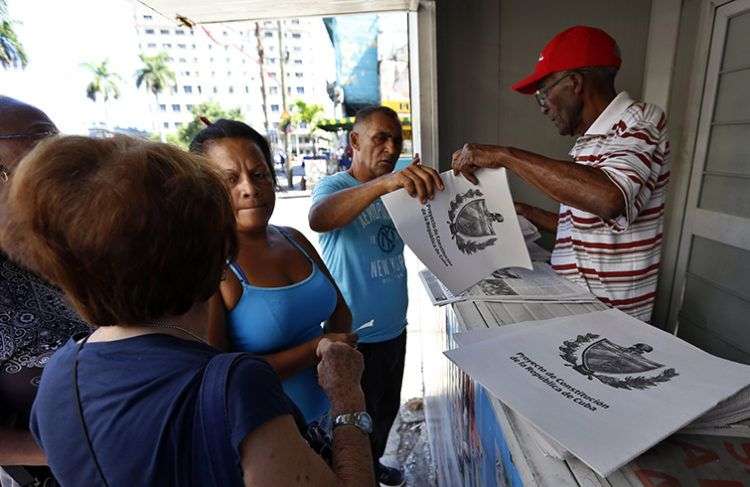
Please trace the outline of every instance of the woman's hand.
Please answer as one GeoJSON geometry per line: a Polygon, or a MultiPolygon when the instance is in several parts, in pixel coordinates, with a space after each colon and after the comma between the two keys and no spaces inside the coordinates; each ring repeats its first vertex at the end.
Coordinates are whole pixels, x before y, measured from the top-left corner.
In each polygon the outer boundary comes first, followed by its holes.
{"type": "Polygon", "coordinates": [[[319,343],[316,351],[320,361],[317,367],[319,383],[330,399],[333,413],[338,414],[364,410],[364,395],[360,386],[361,378],[364,367],[364,361],[361,353],[349,346],[341,342],[334,342],[324,337],[319,343]]]}

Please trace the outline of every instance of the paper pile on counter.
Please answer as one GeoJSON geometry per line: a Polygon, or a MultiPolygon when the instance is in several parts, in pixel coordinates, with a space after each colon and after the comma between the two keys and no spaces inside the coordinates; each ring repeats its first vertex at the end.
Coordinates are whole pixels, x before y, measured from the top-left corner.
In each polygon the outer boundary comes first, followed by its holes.
{"type": "Polygon", "coordinates": [[[449,359],[507,406],[538,429],[537,445],[547,454],[561,458],[570,452],[602,476],[607,476],[671,434],[687,426],[691,428],[726,421],[735,422],[750,419],[750,366],[719,359],[669,334],[614,309],[581,315],[477,330],[454,336],[460,348],[444,352],[449,359]]]}
{"type": "Polygon", "coordinates": [[[439,306],[458,301],[467,300],[494,302],[590,302],[596,299],[588,290],[557,274],[548,264],[540,262],[533,262],[533,269],[515,268],[499,269],[464,292],[459,294],[454,294],[444,285],[427,269],[420,271],[419,275],[433,304],[439,306]]]}

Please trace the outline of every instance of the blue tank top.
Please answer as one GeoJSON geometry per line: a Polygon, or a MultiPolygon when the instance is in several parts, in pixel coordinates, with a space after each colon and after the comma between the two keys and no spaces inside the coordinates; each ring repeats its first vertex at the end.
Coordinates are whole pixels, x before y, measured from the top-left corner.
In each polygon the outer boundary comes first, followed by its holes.
{"type": "MultiPolygon", "coordinates": [[[[311,274],[302,281],[283,287],[260,287],[250,284],[242,270],[236,262],[230,262],[229,266],[241,283],[243,292],[235,307],[227,313],[227,326],[230,339],[234,350],[263,355],[278,352],[301,344],[323,334],[321,323],[331,316],[337,304],[337,296],[334,286],[297,242],[282,231],[278,231],[309,260],[312,268],[311,274]]],[[[330,406],[326,395],[319,385],[312,366],[282,381],[283,389],[302,412],[307,422],[318,420],[327,412],[330,406]]]]}

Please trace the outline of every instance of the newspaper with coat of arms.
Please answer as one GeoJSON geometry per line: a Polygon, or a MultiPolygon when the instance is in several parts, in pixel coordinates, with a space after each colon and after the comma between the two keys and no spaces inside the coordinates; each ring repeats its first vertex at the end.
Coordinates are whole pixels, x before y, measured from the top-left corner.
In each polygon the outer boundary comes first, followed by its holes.
{"type": "Polygon", "coordinates": [[[446,189],[436,192],[433,199],[424,204],[413,198],[403,189],[384,195],[382,199],[402,239],[425,265],[452,293],[459,294],[497,269],[511,267],[533,268],[514,207],[509,188],[505,168],[478,171],[479,184],[475,186],[465,179],[448,171],[440,174],[446,189]]]}
{"type": "Polygon", "coordinates": [[[455,336],[459,348],[444,353],[461,369],[539,431],[537,442],[541,449],[556,456],[574,455],[602,476],[608,475],[673,433],[736,423],[750,418],[750,366],[715,357],[680,339],[615,309],[586,314],[477,330],[455,336]]]}

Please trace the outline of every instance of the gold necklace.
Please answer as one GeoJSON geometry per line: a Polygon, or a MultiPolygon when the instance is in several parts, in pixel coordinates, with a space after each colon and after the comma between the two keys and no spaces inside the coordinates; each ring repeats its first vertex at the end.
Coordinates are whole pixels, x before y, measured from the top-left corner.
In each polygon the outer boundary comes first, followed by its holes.
{"type": "Polygon", "coordinates": [[[201,337],[183,328],[174,325],[158,323],[151,323],[149,324],[145,324],[145,326],[150,326],[154,327],[161,328],[173,329],[181,332],[203,343],[208,345],[207,341],[201,337]]]}

